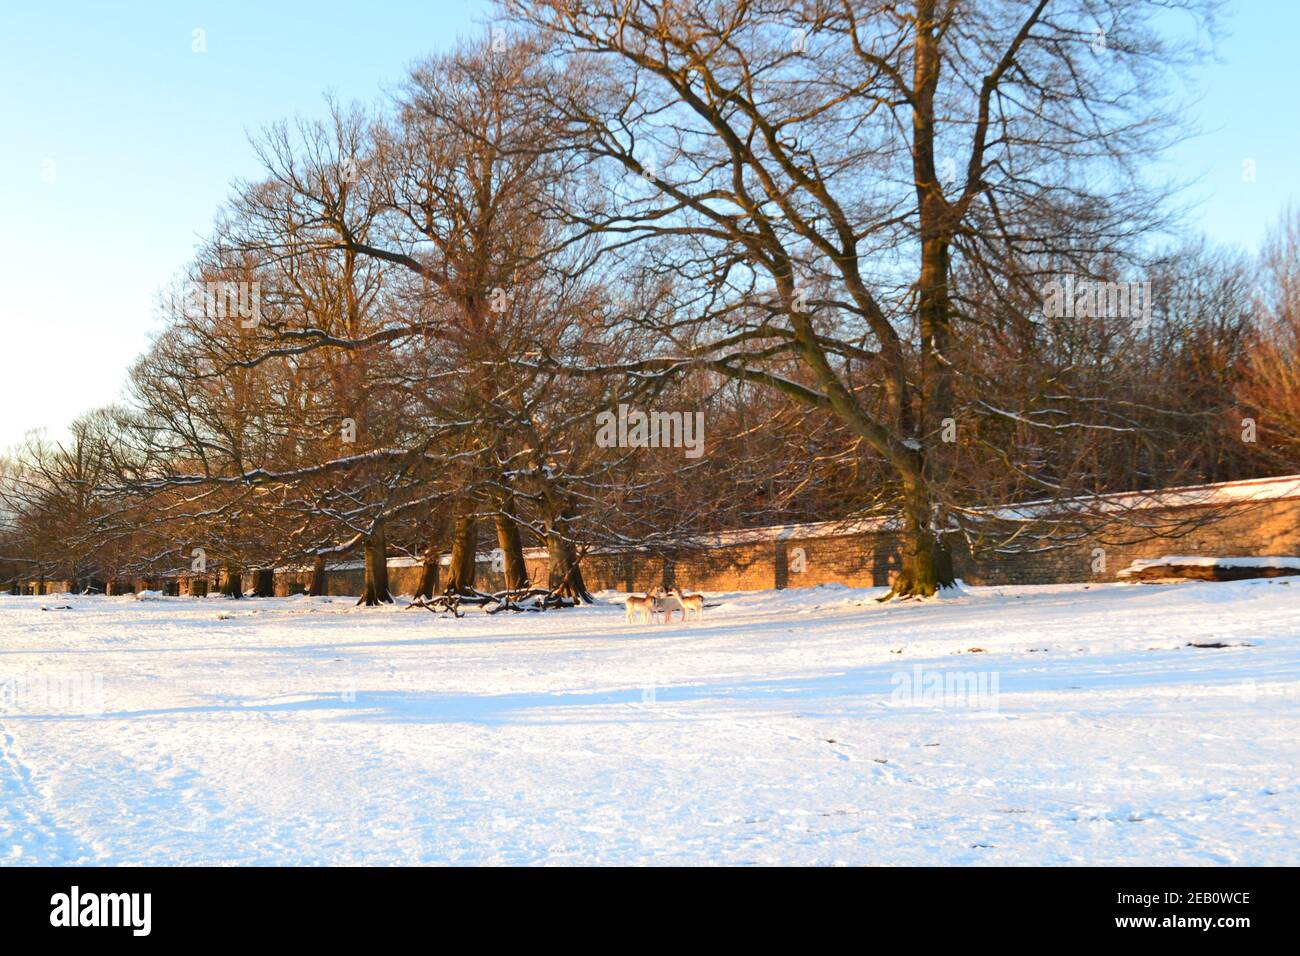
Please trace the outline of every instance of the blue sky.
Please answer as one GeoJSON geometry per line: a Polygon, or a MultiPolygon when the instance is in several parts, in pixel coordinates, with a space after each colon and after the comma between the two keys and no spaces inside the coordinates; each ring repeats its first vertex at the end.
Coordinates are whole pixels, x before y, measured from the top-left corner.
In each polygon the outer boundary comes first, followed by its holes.
{"type": "MultiPolygon", "coordinates": [[[[473,31],[488,9],[482,0],[252,2],[84,2],[4,5],[0,13],[0,408],[0,449],[18,441],[29,427],[45,427],[56,437],[76,413],[118,398],[126,369],[157,328],[155,295],[185,264],[235,178],[258,174],[248,134],[279,118],[322,113],[324,92],[368,101],[399,83],[408,64],[473,31]],[[193,52],[195,29],[202,29],[206,52],[193,52]]],[[[1194,189],[1199,227],[1216,240],[1253,248],[1283,205],[1300,197],[1300,59],[1293,47],[1300,30],[1300,4],[1290,0],[1239,0],[1228,12],[1220,60],[1199,70],[1194,116],[1204,133],[1172,154],[1177,174],[1201,179],[1194,189]],[[1243,182],[1242,163],[1254,160],[1255,182],[1243,182]]]]}

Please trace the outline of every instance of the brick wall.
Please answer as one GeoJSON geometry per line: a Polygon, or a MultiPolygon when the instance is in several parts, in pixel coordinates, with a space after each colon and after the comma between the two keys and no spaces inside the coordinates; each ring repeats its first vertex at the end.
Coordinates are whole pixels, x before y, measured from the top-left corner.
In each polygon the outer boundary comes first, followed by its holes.
{"type": "MultiPolygon", "coordinates": [[[[881,530],[842,535],[802,530],[797,525],[767,538],[663,555],[631,554],[590,554],[583,562],[584,577],[591,590],[644,591],[662,585],[711,592],[757,590],[837,583],[855,587],[888,586],[901,561],[897,535],[881,530]]],[[[1038,584],[1117,580],[1116,574],[1134,560],[1172,554],[1236,556],[1245,555],[1300,555],[1300,497],[1222,507],[1167,509],[1155,514],[1181,522],[1178,535],[1152,538],[1149,532],[1111,530],[1052,551],[1005,555],[957,553],[954,558],[958,575],[971,584],[1038,584]]],[[[362,591],[363,573],[358,569],[330,572],[329,593],[356,595],[362,591]]],[[[420,567],[390,567],[390,586],[394,594],[412,594],[419,579],[420,567]]],[[[478,567],[478,588],[489,591],[505,587],[500,575],[484,560],[478,567]]],[[[546,556],[531,551],[526,562],[534,583],[546,581],[546,556]]],[[[301,574],[297,589],[304,589],[309,575],[301,574]]]]}
{"type": "MultiPolygon", "coordinates": [[[[326,576],[326,594],[336,596],[356,596],[364,592],[364,569],[351,567],[343,569],[331,569],[326,576]]],[[[389,575],[389,589],[395,595],[413,595],[418,586],[422,570],[419,564],[400,563],[390,558],[389,575]]],[[[275,577],[275,593],[280,596],[306,592],[310,584],[311,571],[277,571],[275,577]]],[[[505,588],[504,574],[492,570],[490,561],[479,561],[476,574],[476,587],[488,593],[505,588]]],[[[545,557],[529,557],[526,564],[534,582],[546,580],[547,564],[545,557]]],[[[252,587],[251,576],[245,576],[245,589],[252,587]]]]}
{"type": "MultiPolygon", "coordinates": [[[[1042,552],[1002,555],[982,553],[973,558],[960,549],[954,556],[957,574],[969,584],[1039,584],[1117,580],[1116,574],[1136,559],[1172,554],[1216,556],[1271,555],[1300,555],[1300,497],[1227,506],[1168,509],[1153,514],[1178,521],[1177,533],[1153,538],[1148,531],[1111,529],[1062,548],[1042,552]]],[[[659,585],[676,585],[709,592],[755,590],[837,583],[855,587],[888,586],[901,561],[898,536],[881,530],[855,534],[802,536],[796,527],[785,538],[729,545],[660,557],[591,555],[584,562],[584,575],[590,588],[644,591],[659,585]]]]}
{"type": "Polygon", "coordinates": [[[973,562],[964,555],[958,559],[959,571],[971,584],[1042,584],[1089,581],[1115,581],[1117,573],[1139,558],[1154,558],[1170,554],[1212,556],[1300,556],[1300,497],[1280,500],[1246,503],[1224,508],[1195,508],[1171,509],[1159,514],[1177,519],[1186,525],[1175,535],[1155,537],[1135,531],[1105,533],[1063,549],[1036,554],[983,555],[973,562]],[[1092,569],[1099,556],[1104,560],[1104,568],[1092,569]]]}
{"type": "MultiPolygon", "coordinates": [[[[711,592],[757,590],[837,583],[855,587],[888,586],[901,561],[898,537],[882,529],[843,533],[830,526],[793,526],[736,534],[721,544],[668,554],[590,554],[583,560],[583,574],[590,590],[644,591],[662,585],[711,592]]],[[[1160,538],[1139,530],[1107,531],[1051,551],[1004,555],[955,553],[957,575],[972,584],[1039,584],[1116,580],[1116,574],[1136,559],[1173,554],[1216,556],[1300,556],[1300,480],[1273,479],[1213,487],[1252,491],[1255,486],[1269,487],[1272,497],[1217,505],[1167,508],[1145,514],[1181,523],[1177,532],[1160,538]]],[[[364,572],[359,566],[329,571],[328,594],[356,596],[363,591],[364,572]]],[[[390,561],[390,588],[395,595],[414,594],[421,571],[418,562],[390,561]]],[[[310,570],[275,572],[276,595],[305,592],[310,580],[310,570]]],[[[478,587],[486,592],[504,588],[503,576],[484,559],[478,566],[478,587]]],[[[548,563],[544,551],[531,550],[525,556],[533,583],[545,583],[548,563]]],[[[119,588],[169,588],[163,579],[115,582],[119,588]]],[[[179,593],[195,592],[188,575],[179,582],[179,593]]],[[[208,590],[217,590],[218,574],[207,575],[208,590]]],[[[251,573],[244,580],[245,590],[252,588],[251,573]]]]}

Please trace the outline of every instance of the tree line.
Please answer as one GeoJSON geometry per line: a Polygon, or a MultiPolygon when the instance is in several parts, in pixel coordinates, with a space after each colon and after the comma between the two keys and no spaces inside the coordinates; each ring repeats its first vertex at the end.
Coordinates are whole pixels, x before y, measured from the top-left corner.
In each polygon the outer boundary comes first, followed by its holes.
{"type": "Polygon", "coordinates": [[[254,139],[262,175],[236,184],[189,267],[159,297],[165,328],[129,371],[125,401],[78,418],[63,441],[34,434],[0,464],[0,557],[9,576],[89,582],[189,568],[197,549],[239,594],[242,569],[311,566],[317,592],[330,562],[364,555],[367,605],[390,601],[385,558],[398,553],[423,559],[420,597],[477,596],[475,554],[496,547],[503,557],[507,595],[559,606],[589,600],[581,559],[592,550],[674,550],[706,531],[885,514],[896,521],[903,559],[893,593],[923,596],[953,582],[953,549],[1052,549],[1129,516],[1089,505],[1100,494],[1294,471],[1300,444],[1300,382],[1296,379],[1300,214],[1284,213],[1258,256],[1219,248],[1187,232],[1177,188],[1155,170],[1186,127],[1174,95],[1213,35],[1214,3],[1129,0],[981,2],[506,0],[490,29],[414,67],[399,90],[375,104],[327,103],[322,116],[279,122],[254,139]],[[530,582],[524,548],[547,548],[547,580],[530,582]],[[702,422],[696,454],[683,453],[681,425],[702,422]],[[1072,503],[1065,509],[997,509],[1029,500],[1072,503]],[[1177,14],[1196,27],[1189,35],[1169,28],[1177,14]]]}

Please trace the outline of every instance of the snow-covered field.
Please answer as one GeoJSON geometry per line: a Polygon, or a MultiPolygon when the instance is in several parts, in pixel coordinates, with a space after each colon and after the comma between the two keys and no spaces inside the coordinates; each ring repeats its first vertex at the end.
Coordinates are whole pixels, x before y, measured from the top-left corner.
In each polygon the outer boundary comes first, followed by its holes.
{"type": "Polygon", "coordinates": [[[0,859],[9,864],[244,863],[1298,864],[1300,859],[1300,580],[1274,579],[1228,583],[977,588],[954,600],[877,606],[874,592],[832,588],[715,596],[700,625],[627,625],[616,603],[573,611],[489,617],[475,610],[459,621],[412,609],[355,610],[346,599],[0,598],[0,859]]]}

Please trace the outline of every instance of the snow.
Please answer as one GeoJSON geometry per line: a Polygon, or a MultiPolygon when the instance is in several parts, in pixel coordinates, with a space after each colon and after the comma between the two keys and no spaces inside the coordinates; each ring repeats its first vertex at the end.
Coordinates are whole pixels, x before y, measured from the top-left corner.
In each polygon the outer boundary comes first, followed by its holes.
{"type": "Polygon", "coordinates": [[[1178,486],[1159,489],[1084,496],[1057,500],[1051,499],[1027,502],[1006,507],[965,509],[964,513],[973,518],[986,514],[1006,520],[1025,521],[1071,512],[1086,514],[1123,513],[1132,510],[1170,508],[1251,505],[1300,497],[1300,474],[1200,485],[1178,486]]]}
{"type": "Polygon", "coordinates": [[[1168,555],[1157,558],[1134,560],[1130,566],[1118,572],[1117,577],[1125,577],[1153,567],[1194,566],[1203,567],[1241,567],[1287,569],[1300,569],[1300,557],[1286,556],[1193,556],[1168,555]]]}
{"type": "Polygon", "coordinates": [[[1150,588],[1103,584],[968,589],[942,601],[875,604],[882,591],[823,588],[710,596],[701,624],[625,625],[619,594],[603,594],[601,606],[541,614],[439,616],[420,610],[354,608],[347,599],[297,598],[251,600],[78,596],[45,613],[33,598],[0,597],[0,860],[15,864],[727,863],[732,864],[1300,864],[1300,581],[1277,578],[1150,588]]]}

